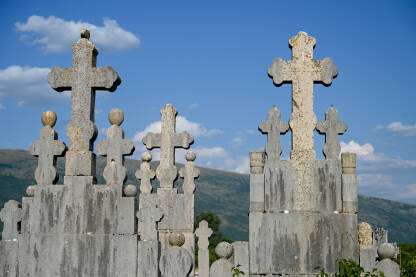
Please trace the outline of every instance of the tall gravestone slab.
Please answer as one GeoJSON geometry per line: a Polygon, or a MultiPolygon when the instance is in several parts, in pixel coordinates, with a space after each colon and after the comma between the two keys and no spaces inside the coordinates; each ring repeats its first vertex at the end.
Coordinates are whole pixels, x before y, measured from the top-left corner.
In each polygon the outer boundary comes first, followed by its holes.
{"type": "Polygon", "coordinates": [[[356,201],[356,188],[355,163],[353,172],[343,172],[342,163],[338,156],[339,150],[338,135],[345,131],[346,125],[338,121],[336,110],[329,108],[326,121],[318,124],[319,131],[326,134],[326,143],[324,152],[327,156],[327,160],[315,160],[314,133],[317,123],[313,108],[313,85],[316,81],[329,86],[338,72],[331,59],[327,58],[321,61],[313,60],[313,50],[317,40],[303,32],[300,32],[289,40],[292,51],[292,60],[286,61],[276,59],[268,72],[277,86],[287,81],[292,83],[292,112],[289,123],[292,134],[292,148],[290,160],[280,160],[281,149],[279,136],[287,131],[287,123],[281,120],[280,112],[275,107],[269,111],[268,120],[262,122],[259,127],[260,131],[268,135],[265,153],[259,151],[251,152],[249,236],[250,276],[315,276],[317,266],[325,268],[327,272],[334,273],[336,269],[336,260],[344,258],[358,261],[358,247],[356,201]],[[343,209],[345,202],[349,209],[343,209]]]}

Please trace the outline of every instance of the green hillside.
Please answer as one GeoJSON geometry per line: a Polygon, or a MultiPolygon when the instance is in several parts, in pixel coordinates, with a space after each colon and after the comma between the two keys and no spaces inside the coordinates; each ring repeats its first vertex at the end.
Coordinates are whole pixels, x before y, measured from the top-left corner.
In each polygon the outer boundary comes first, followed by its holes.
{"type": "MultiPolygon", "coordinates": [[[[203,211],[211,211],[220,216],[222,220],[222,233],[234,240],[248,240],[249,179],[249,175],[204,168],[200,168],[201,176],[196,182],[196,214],[203,211]]],[[[359,221],[365,221],[376,227],[383,227],[389,230],[389,241],[416,243],[416,205],[412,205],[393,201],[359,195],[359,221]]],[[[0,208],[7,201],[11,199],[20,201],[25,192],[26,187],[35,183],[34,172],[38,160],[23,150],[0,150],[0,208]]],[[[127,184],[139,184],[133,174],[139,167],[140,162],[132,159],[126,159],[126,165],[128,172],[127,184]]],[[[104,183],[102,176],[103,169],[105,165],[105,158],[97,157],[97,169],[98,183],[104,183]]],[[[58,158],[58,165],[59,175],[63,177],[64,167],[64,158],[58,158]]],[[[156,168],[156,162],[151,167],[156,168]]],[[[62,177],[58,183],[62,183],[62,177]]],[[[180,181],[176,184],[180,187],[180,181]]]]}

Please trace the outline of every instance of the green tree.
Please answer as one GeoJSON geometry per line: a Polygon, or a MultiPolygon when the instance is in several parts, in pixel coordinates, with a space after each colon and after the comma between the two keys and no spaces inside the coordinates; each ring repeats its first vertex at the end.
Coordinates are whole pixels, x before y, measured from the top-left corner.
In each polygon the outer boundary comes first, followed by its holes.
{"type": "Polygon", "coordinates": [[[400,249],[400,253],[395,261],[400,265],[401,272],[401,276],[408,277],[412,277],[416,276],[416,244],[404,243],[399,243],[398,245],[400,249]]]}

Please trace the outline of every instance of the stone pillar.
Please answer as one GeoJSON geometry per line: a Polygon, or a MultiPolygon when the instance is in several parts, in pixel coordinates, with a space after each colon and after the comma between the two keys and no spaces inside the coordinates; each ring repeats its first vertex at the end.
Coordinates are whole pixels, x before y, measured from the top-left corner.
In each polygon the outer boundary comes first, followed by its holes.
{"type": "Polygon", "coordinates": [[[217,255],[219,259],[213,263],[210,269],[210,277],[232,277],[232,267],[233,267],[232,263],[228,260],[231,256],[233,253],[233,246],[230,244],[226,242],[220,242],[215,249],[216,255],[217,255]]]}
{"type": "Polygon", "coordinates": [[[264,212],[264,177],[265,155],[265,151],[254,151],[250,153],[250,208],[250,212],[264,212]]]}
{"type": "Polygon", "coordinates": [[[356,153],[341,153],[342,171],[342,202],[343,212],[346,213],[356,214],[358,210],[358,198],[357,187],[356,164],[356,153]]]}

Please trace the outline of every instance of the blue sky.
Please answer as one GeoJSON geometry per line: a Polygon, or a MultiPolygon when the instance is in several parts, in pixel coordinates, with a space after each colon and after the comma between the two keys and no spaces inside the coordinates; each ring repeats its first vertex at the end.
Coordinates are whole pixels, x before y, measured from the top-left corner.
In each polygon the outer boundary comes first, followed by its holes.
{"type": "MultiPolygon", "coordinates": [[[[153,1],[13,1],[3,0],[0,4],[0,33],[3,42],[0,46],[0,122],[3,131],[0,137],[0,148],[26,149],[31,142],[38,139],[41,112],[52,108],[58,115],[57,131],[62,139],[69,143],[65,133],[69,118],[69,93],[59,94],[51,89],[44,78],[52,66],[72,67],[71,43],[79,38],[79,28],[88,27],[91,31],[91,39],[100,51],[97,66],[112,65],[123,79],[116,93],[98,92],[96,104],[96,124],[100,132],[97,141],[105,138],[105,131],[109,126],[107,115],[111,108],[121,108],[125,113],[124,127],[127,138],[135,140],[137,158],[144,150],[139,138],[147,131],[157,131],[160,116],[159,111],[166,103],[171,103],[179,110],[178,131],[186,129],[196,138],[192,148],[198,155],[196,162],[202,166],[248,173],[248,151],[265,148],[266,137],[257,130],[258,123],[267,118],[267,111],[275,104],[281,111],[283,120],[288,121],[291,111],[291,85],[275,87],[266,73],[276,56],[286,60],[292,57],[287,40],[302,30],[316,38],[315,59],[332,58],[340,73],[330,87],[315,85],[315,112],[319,121],[323,120],[327,108],[331,105],[338,109],[340,119],[348,124],[348,130],[340,139],[344,151],[358,152],[359,193],[402,201],[416,203],[416,138],[415,85],[416,5],[414,1],[153,1]]],[[[282,137],[283,157],[288,157],[290,152],[290,132],[282,137]]],[[[315,148],[320,159],[324,137],[315,133],[315,148]]],[[[184,151],[177,151],[177,161],[183,161],[184,151]]]]}

